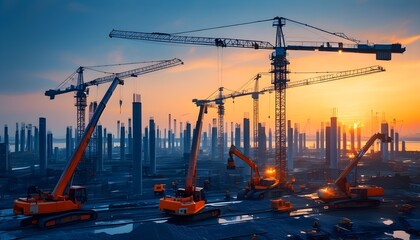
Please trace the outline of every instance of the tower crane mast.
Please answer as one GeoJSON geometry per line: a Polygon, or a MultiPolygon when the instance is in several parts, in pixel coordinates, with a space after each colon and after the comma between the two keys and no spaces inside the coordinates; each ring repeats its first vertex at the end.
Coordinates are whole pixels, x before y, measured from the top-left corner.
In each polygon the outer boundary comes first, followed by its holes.
{"type": "MultiPolygon", "coordinates": [[[[292,50],[342,52],[347,52],[371,54],[376,54],[376,60],[391,60],[391,53],[401,53],[405,52],[405,48],[398,43],[394,44],[345,44],[341,42],[300,42],[296,44],[287,44],[283,32],[283,26],[289,21],[298,24],[304,24],[296,21],[281,17],[260,21],[273,21],[273,25],[276,29],[276,41],[274,45],[269,42],[265,41],[250,40],[227,38],[181,36],[177,34],[136,32],[119,30],[111,30],[109,37],[150,41],[185,44],[215,46],[218,47],[229,47],[259,49],[274,50],[270,57],[271,61],[272,82],[275,93],[275,157],[278,168],[276,172],[278,179],[282,182],[286,182],[286,88],[288,80],[288,68],[289,62],[286,57],[287,50],[292,50]]],[[[344,34],[333,33],[317,27],[316,29],[335,36],[348,40],[353,40],[344,34]]],[[[306,24],[307,27],[316,28],[314,27],[306,24]]]]}
{"type": "Polygon", "coordinates": [[[78,142],[82,136],[85,129],[85,110],[87,103],[88,87],[105,83],[112,82],[115,77],[122,79],[130,77],[136,77],[139,75],[141,75],[164,69],[183,64],[182,60],[176,58],[169,60],[162,60],[149,65],[123,72],[118,73],[103,77],[97,78],[93,80],[88,82],[84,82],[83,73],[86,67],[79,67],[76,72],[77,74],[77,85],[72,85],[66,88],[50,89],[45,92],[46,96],[50,97],[51,100],[55,98],[56,95],[58,95],[70,92],[75,92],[75,96],[74,96],[76,100],[75,105],[77,109],[77,136],[78,142]]]}

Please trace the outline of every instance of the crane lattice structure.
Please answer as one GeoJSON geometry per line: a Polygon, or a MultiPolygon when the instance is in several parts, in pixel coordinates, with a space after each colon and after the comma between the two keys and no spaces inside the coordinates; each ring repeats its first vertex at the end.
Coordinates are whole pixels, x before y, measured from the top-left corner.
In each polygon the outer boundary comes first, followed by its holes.
{"type": "MultiPolygon", "coordinates": [[[[286,57],[287,50],[291,50],[341,52],[346,52],[370,54],[375,54],[377,60],[391,60],[391,53],[402,53],[406,51],[399,43],[393,44],[361,44],[359,41],[349,37],[342,33],[337,33],[331,32],[306,24],[282,17],[276,17],[273,19],[269,19],[252,22],[273,21],[273,25],[276,29],[276,41],[274,45],[266,41],[225,38],[181,36],[177,34],[136,32],[132,31],[112,30],[109,35],[110,37],[150,41],[208,46],[262,49],[273,51],[270,58],[271,62],[272,82],[275,93],[275,156],[277,168],[276,174],[281,183],[286,183],[286,88],[288,80],[288,68],[289,62],[286,57]],[[353,42],[353,44],[345,44],[342,42],[311,42],[303,41],[287,44],[282,31],[287,21],[310,28],[353,42]]],[[[239,26],[238,24],[223,27],[239,26]]]]}
{"type": "MultiPolygon", "coordinates": [[[[274,86],[263,87],[260,91],[258,82],[262,73],[258,73],[252,78],[255,82],[253,89],[246,89],[232,92],[232,93],[223,95],[223,87],[219,88],[219,92],[218,97],[199,100],[194,98],[193,101],[197,106],[204,105],[208,105],[211,103],[216,103],[218,110],[219,118],[223,122],[225,110],[224,103],[226,99],[234,99],[240,97],[252,95],[253,103],[253,119],[254,145],[253,143],[254,151],[254,162],[256,162],[257,158],[256,154],[258,146],[258,134],[259,112],[259,95],[268,92],[270,93],[274,91],[274,86]],[[223,109],[223,115],[221,113],[220,109],[223,109]]],[[[376,73],[384,72],[385,70],[382,66],[376,65],[367,67],[349,70],[333,72],[334,73],[314,77],[301,80],[288,82],[286,88],[300,87],[309,85],[329,82],[348,78],[361,76],[376,73]]],[[[219,157],[222,149],[220,143],[218,142],[219,157]]]]}
{"type": "Polygon", "coordinates": [[[183,64],[182,60],[176,58],[169,60],[153,61],[153,64],[127,71],[113,74],[108,76],[97,78],[93,80],[88,82],[84,82],[83,73],[85,69],[89,69],[89,67],[79,67],[75,73],[73,74],[62,83],[61,83],[57,89],[51,89],[46,91],[45,95],[50,97],[50,99],[54,99],[56,95],[58,95],[70,92],[75,92],[74,96],[76,100],[75,105],[77,109],[77,134],[76,132],[77,139],[76,143],[80,140],[85,130],[85,110],[87,103],[88,87],[98,85],[105,83],[112,82],[115,77],[122,79],[130,77],[137,77],[137,76],[157,71],[183,64]],[[77,85],[71,85],[66,88],[62,88],[64,84],[65,86],[71,79],[77,72],[77,85]]]}

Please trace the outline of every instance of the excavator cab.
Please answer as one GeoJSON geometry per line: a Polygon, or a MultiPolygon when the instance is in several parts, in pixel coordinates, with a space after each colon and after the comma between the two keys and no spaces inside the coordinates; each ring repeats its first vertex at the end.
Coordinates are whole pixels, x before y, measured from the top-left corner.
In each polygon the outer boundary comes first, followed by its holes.
{"type": "Polygon", "coordinates": [[[200,187],[195,187],[194,197],[194,201],[196,202],[201,201],[207,202],[205,194],[204,189],[200,187]]]}
{"type": "Polygon", "coordinates": [[[86,187],[76,186],[72,186],[69,188],[69,192],[68,194],[69,198],[73,203],[78,204],[84,204],[87,200],[87,194],[86,187]]]}

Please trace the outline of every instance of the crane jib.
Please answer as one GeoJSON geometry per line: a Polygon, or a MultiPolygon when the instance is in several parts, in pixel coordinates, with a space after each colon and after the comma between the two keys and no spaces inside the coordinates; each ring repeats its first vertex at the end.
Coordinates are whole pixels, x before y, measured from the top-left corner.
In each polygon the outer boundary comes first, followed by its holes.
{"type": "Polygon", "coordinates": [[[202,37],[174,35],[163,33],[154,33],[138,32],[118,30],[112,30],[108,36],[118,38],[151,41],[163,42],[184,44],[201,45],[207,46],[228,47],[248,48],[255,49],[274,49],[274,47],[271,43],[266,41],[252,40],[225,38],[202,37]]]}

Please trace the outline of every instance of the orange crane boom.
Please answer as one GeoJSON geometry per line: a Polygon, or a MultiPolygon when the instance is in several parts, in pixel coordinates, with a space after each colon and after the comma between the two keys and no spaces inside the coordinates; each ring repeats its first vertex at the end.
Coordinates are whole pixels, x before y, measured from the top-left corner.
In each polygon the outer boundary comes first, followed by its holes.
{"type": "Polygon", "coordinates": [[[15,214],[22,214],[30,217],[21,221],[21,226],[33,225],[36,224],[42,228],[49,228],[61,224],[77,221],[81,221],[95,219],[97,215],[93,210],[80,210],[87,199],[86,188],[79,186],[70,186],[67,195],[63,194],[77,166],[82,158],[93,132],[102,113],[105,108],[107,103],[118,84],[123,84],[123,81],[115,77],[109,88],[102,99],[92,117],[72,157],[67,164],[64,170],[52,193],[46,192],[42,192],[33,187],[29,187],[33,191],[35,191],[36,195],[31,196],[29,190],[27,198],[19,198],[14,201],[14,206],[13,210],[15,214]]]}
{"type": "Polygon", "coordinates": [[[176,196],[166,196],[159,201],[159,210],[183,219],[184,220],[200,220],[220,215],[220,209],[215,209],[203,210],[205,207],[206,199],[204,191],[202,187],[198,187],[195,185],[196,177],[197,161],[201,136],[203,117],[206,112],[207,114],[207,105],[201,105],[193,136],[190,156],[185,184],[185,188],[179,188],[176,192],[176,196]]]}

